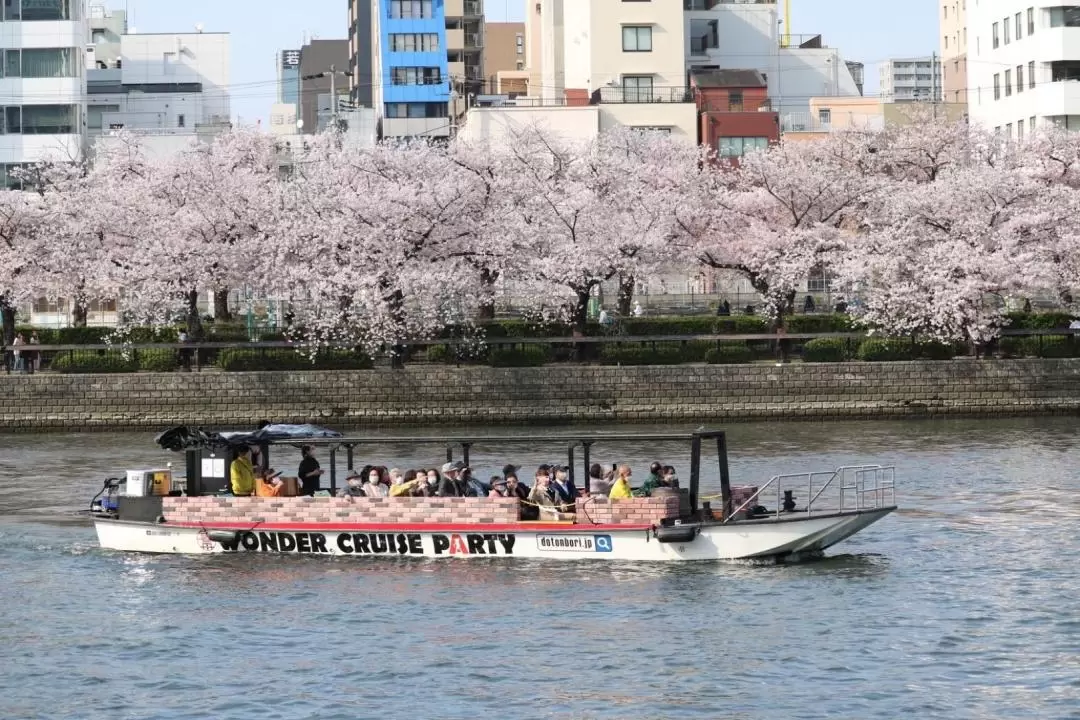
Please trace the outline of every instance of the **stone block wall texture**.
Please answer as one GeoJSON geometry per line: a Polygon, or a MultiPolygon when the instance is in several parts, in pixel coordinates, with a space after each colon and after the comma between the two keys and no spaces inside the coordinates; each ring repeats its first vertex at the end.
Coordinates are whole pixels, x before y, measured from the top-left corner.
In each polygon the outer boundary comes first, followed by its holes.
{"type": "Polygon", "coordinates": [[[577,524],[659,524],[662,519],[680,516],[680,499],[678,495],[658,497],[636,498],[611,500],[602,498],[581,498],[577,499],[576,518],[577,524]]]}
{"type": "Polygon", "coordinates": [[[201,497],[163,497],[163,515],[168,522],[250,526],[259,523],[335,523],[348,524],[371,523],[421,523],[425,522],[483,524],[499,524],[516,523],[519,519],[519,502],[513,498],[365,498],[305,497],[278,498],[205,496],[201,497]]]}
{"type": "Polygon", "coordinates": [[[540,423],[792,419],[1070,413],[1080,409],[1080,359],[957,360],[937,362],[705,365],[634,367],[556,365],[537,368],[414,366],[398,370],[225,373],[220,372],[112,375],[0,375],[0,430],[158,428],[179,424],[250,427],[262,418],[278,422],[314,422],[337,428],[358,428],[375,426],[540,423]]]}

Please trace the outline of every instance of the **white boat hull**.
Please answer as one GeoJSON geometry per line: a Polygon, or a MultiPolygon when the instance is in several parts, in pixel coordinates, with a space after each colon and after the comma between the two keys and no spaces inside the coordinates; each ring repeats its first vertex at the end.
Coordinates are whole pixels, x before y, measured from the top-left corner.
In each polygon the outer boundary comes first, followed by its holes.
{"type": "Polygon", "coordinates": [[[794,515],[785,518],[704,525],[693,539],[680,542],[660,542],[650,528],[556,524],[519,524],[504,526],[412,526],[396,528],[392,525],[342,526],[310,525],[270,526],[191,526],[95,518],[95,526],[101,548],[118,551],[181,554],[246,553],[302,554],[337,556],[492,557],[540,558],[561,560],[674,561],[734,560],[820,553],[890,513],[894,507],[866,511],[808,516],[794,515]]]}

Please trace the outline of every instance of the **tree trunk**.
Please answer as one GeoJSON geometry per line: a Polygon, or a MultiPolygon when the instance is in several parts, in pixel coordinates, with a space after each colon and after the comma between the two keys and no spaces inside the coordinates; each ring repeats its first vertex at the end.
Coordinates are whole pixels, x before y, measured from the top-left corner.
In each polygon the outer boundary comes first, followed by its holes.
{"type": "Polygon", "coordinates": [[[480,281],[483,287],[484,293],[484,298],[478,310],[478,319],[482,321],[494,320],[495,314],[494,286],[499,277],[499,273],[488,268],[482,268],[480,272],[480,281]]]}
{"type": "Polygon", "coordinates": [[[6,300],[0,299],[0,320],[2,320],[3,330],[3,345],[10,346],[13,344],[15,336],[16,312],[15,308],[9,304],[6,300]]]}
{"type": "Polygon", "coordinates": [[[617,304],[617,311],[621,317],[625,318],[630,316],[632,311],[632,305],[635,283],[635,277],[632,275],[619,275],[619,282],[617,304]]]}
{"type": "Polygon", "coordinates": [[[213,293],[213,299],[214,315],[215,321],[229,321],[233,319],[232,315],[230,312],[228,303],[230,291],[227,289],[218,290],[213,293]]]}
{"type": "Polygon", "coordinates": [[[72,323],[74,327],[87,327],[88,305],[85,298],[76,295],[72,302],[72,323]]]}
{"type": "Polygon", "coordinates": [[[189,341],[198,342],[203,339],[203,329],[200,315],[198,309],[199,292],[196,290],[191,290],[186,294],[187,302],[187,330],[189,341]]]}
{"type": "Polygon", "coordinates": [[[576,293],[577,297],[573,312],[572,322],[574,330],[581,333],[585,333],[588,316],[588,308],[591,297],[591,288],[583,290],[578,290],[576,293]]]}

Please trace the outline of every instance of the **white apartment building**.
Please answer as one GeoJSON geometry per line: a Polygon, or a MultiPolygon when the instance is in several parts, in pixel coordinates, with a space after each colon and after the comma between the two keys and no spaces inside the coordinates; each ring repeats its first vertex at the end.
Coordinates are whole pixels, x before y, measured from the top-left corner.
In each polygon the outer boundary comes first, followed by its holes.
{"type": "Polygon", "coordinates": [[[464,137],[505,135],[509,128],[539,125],[575,138],[589,138],[613,126],[628,126],[647,128],[668,132],[691,142],[697,142],[697,114],[687,80],[683,0],[652,0],[648,2],[624,2],[620,0],[530,0],[526,9],[526,36],[537,40],[528,45],[529,97],[519,97],[496,108],[480,108],[465,121],[464,137]]]}
{"type": "Polygon", "coordinates": [[[968,103],[970,119],[1014,138],[1020,138],[1042,123],[1052,122],[1071,129],[1080,129],[1080,5],[1031,0],[982,0],[967,3],[967,34],[974,42],[968,47],[968,103]]]}
{"type": "Polygon", "coordinates": [[[880,98],[882,103],[896,103],[922,101],[927,102],[938,102],[942,100],[941,60],[935,55],[920,57],[891,59],[879,65],[880,98]]]}
{"type": "Polygon", "coordinates": [[[941,42],[939,54],[942,60],[942,69],[941,76],[944,102],[963,104],[967,102],[967,57],[968,49],[967,0],[939,0],[940,10],[940,32],[941,42]]]}
{"type": "Polygon", "coordinates": [[[773,108],[783,116],[802,115],[808,112],[810,99],[816,97],[857,97],[861,95],[861,83],[853,76],[851,65],[845,61],[837,49],[825,46],[820,35],[794,35],[782,25],[777,4],[768,0],[685,0],[685,21],[688,40],[686,44],[686,65],[693,68],[712,69],[756,69],[765,76],[773,108]]]}
{"type": "Polygon", "coordinates": [[[0,111],[0,185],[10,188],[15,184],[9,173],[13,168],[47,159],[79,159],[82,150],[83,94],[85,71],[82,56],[88,29],[82,0],[5,0],[0,9],[0,51],[4,55],[0,72],[0,95],[3,99],[0,111]]]}
{"type": "Polygon", "coordinates": [[[91,145],[112,131],[123,129],[140,136],[149,155],[167,154],[186,148],[196,138],[209,139],[229,126],[231,109],[228,88],[230,73],[230,41],[228,33],[195,32],[170,34],[133,34],[128,31],[126,14],[94,5],[90,12],[90,43],[87,47],[87,135],[91,145]]]}

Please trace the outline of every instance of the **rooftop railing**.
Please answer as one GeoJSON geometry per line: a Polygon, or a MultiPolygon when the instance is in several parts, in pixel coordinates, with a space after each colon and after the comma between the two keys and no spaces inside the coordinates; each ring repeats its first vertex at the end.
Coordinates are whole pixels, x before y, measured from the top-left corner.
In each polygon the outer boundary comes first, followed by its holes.
{"type": "Polygon", "coordinates": [[[688,87],[672,87],[664,86],[642,87],[602,87],[593,93],[594,98],[601,104],[607,103],[611,104],[670,103],[688,103],[694,101],[693,93],[688,87]]]}

